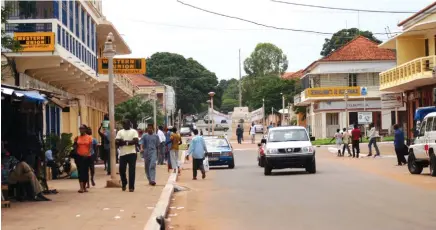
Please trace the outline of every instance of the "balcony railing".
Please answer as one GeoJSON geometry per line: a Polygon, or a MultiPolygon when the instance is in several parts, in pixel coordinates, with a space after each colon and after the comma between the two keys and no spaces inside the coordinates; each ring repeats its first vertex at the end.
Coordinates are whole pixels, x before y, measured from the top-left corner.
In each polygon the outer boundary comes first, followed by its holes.
{"type": "Polygon", "coordinates": [[[115,74],[114,83],[125,92],[132,96],[133,96],[136,91],[138,91],[138,87],[132,84],[132,82],[128,79],[121,75],[115,74]]]}
{"type": "Polygon", "coordinates": [[[396,86],[402,82],[406,83],[414,78],[424,77],[424,73],[430,72],[435,68],[436,60],[436,54],[431,56],[421,57],[408,62],[386,71],[380,73],[380,86],[382,89],[391,86],[396,86]]]}

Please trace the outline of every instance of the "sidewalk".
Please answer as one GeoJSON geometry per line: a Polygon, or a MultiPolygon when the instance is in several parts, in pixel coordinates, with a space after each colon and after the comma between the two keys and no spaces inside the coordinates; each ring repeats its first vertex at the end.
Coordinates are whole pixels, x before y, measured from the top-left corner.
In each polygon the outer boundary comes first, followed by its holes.
{"type": "Polygon", "coordinates": [[[57,230],[76,230],[80,229],[87,230],[93,230],[102,229],[106,230],[117,229],[143,229],[164,187],[169,175],[167,171],[167,166],[158,166],[157,171],[157,184],[155,187],[149,186],[145,176],[144,168],[142,159],[137,162],[135,192],[122,192],[120,188],[104,188],[109,177],[105,173],[102,167],[96,167],[96,187],[90,188],[88,193],[80,194],[77,192],[79,187],[77,179],[65,179],[49,181],[49,185],[50,189],[57,189],[59,193],[55,195],[46,195],[53,201],[45,202],[15,202],[11,204],[11,208],[2,208],[2,229],[7,230],[28,230],[32,229],[57,230]]]}

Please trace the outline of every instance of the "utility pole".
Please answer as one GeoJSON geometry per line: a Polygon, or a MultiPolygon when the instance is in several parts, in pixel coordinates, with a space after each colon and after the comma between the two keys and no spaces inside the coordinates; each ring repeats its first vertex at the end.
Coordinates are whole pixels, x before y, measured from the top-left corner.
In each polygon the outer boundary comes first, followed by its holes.
{"type": "Polygon", "coordinates": [[[116,54],[115,46],[113,45],[114,37],[112,33],[109,33],[106,39],[105,45],[104,47],[103,56],[108,59],[108,74],[109,79],[108,88],[109,110],[109,114],[110,144],[110,169],[111,178],[107,181],[107,185],[106,187],[110,188],[117,187],[121,187],[118,179],[116,173],[116,150],[115,139],[116,135],[115,130],[114,105],[114,82],[113,59],[116,54]]]}
{"type": "Polygon", "coordinates": [[[239,69],[239,107],[242,107],[242,94],[241,90],[242,86],[241,88],[242,83],[241,62],[241,51],[239,48],[239,63],[238,61],[239,69]]]}
{"type": "Polygon", "coordinates": [[[157,94],[155,89],[153,89],[151,93],[153,104],[153,118],[154,122],[153,129],[154,127],[154,132],[156,132],[157,125],[156,116],[157,111],[156,110],[157,94]]]}

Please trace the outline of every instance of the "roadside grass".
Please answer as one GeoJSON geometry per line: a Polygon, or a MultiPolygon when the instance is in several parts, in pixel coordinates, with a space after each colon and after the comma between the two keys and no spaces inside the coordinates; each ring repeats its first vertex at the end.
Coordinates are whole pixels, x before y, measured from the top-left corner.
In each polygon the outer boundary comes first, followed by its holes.
{"type": "MultiPolygon", "coordinates": [[[[312,141],[312,145],[316,146],[321,145],[333,145],[335,144],[335,140],[333,140],[333,142],[331,138],[326,138],[324,139],[317,139],[314,141],[312,141]]],[[[393,141],[394,139],[394,137],[392,136],[385,136],[384,138],[383,136],[381,141],[385,142],[389,141],[393,141]]],[[[362,138],[362,143],[368,143],[369,141],[370,140],[366,138],[362,138]]],[[[378,141],[380,141],[379,139],[378,141]]]]}

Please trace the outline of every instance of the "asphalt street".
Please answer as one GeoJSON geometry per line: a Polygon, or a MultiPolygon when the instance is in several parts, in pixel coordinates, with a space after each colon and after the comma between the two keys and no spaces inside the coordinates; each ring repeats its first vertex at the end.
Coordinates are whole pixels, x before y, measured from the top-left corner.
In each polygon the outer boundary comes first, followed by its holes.
{"type": "MultiPolygon", "coordinates": [[[[192,175],[187,163],[179,181],[179,185],[186,186],[189,191],[175,193],[169,217],[171,229],[266,229],[347,230],[408,230],[412,229],[423,230],[436,229],[436,179],[429,176],[426,169],[426,175],[410,175],[405,167],[395,167],[396,160],[392,158],[366,159],[338,158],[325,147],[317,148],[317,174],[306,174],[302,169],[273,171],[273,176],[264,176],[263,169],[257,166],[255,146],[250,146],[251,150],[239,150],[235,151],[236,168],[231,170],[226,168],[209,170],[206,180],[192,181],[192,175]]],[[[236,149],[240,146],[234,145],[236,149]]]]}

